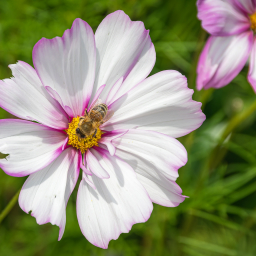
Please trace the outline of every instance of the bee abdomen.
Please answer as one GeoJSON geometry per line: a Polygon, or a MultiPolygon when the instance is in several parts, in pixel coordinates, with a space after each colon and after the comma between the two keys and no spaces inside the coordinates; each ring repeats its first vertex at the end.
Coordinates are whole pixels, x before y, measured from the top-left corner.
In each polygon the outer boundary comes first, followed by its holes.
{"type": "Polygon", "coordinates": [[[93,108],[90,114],[90,117],[94,119],[95,120],[99,121],[103,119],[106,115],[108,110],[108,108],[106,104],[102,103],[103,104],[100,104],[94,107],[93,108]]]}
{"type": "Polygon", "coordinates": [[[102,113],[104,113],[104,118],[107,113],[108,109],[108,108],[106,104],[101,104],[99,105],[98,105],[101,110],[102,113]]]}

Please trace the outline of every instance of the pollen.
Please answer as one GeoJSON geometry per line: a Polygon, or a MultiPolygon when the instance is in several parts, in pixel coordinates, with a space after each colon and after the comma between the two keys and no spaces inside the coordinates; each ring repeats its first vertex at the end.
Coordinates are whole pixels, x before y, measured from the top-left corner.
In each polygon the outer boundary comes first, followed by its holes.
{"type": "Polygon", "coordinates": [[[85,153],[86,150],[94,146],[98,146],[98,142],[101,137],[101,136],[103,133],[98,127],[96,135],[94,138],[93,135],[87,137],[80,140],[79,139],[76,133],[76,129],[78,125],[80,117],[76,117],[72,119],[72,120],[69,124],[69,125],[68,129],[65,130],[68,135],[69,139],[68,140],[68,145],[72,145],[71,146],[80,150],[82,154],[85,153]]]}
{"type": "Polygon", "coordinates": [[[251,25],[251,29],[254,31],[256,31],[256,11],[255,13],[249,16],[251,25]]]}

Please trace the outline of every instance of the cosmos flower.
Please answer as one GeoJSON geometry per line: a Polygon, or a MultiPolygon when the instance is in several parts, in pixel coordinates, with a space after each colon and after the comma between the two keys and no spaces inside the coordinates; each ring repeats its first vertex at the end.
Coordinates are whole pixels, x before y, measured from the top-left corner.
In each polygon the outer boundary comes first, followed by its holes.
{"type": "Polygon", "coordinates": [[[202,22],[203,27],[207,32],[211,34],[201,54],[198,65],[197,71],[198,75],[197,80],[197,89],[201,90],[203,88],[207,89],[211,87],[215,88],[219,88],[224,86],[231,82],[238,74],[242,69],[250,56],[248,79],[254,91],[256,92],[256,38],[254,34],[256,31],[256,0],[197,0],[198,13],[198,17],[202,22]]]}
{"type": "Polygon", "coordinates": [[[176,138],[184,135],[198,128],[206,118],[200,108],[202,104],[192,100],[193,90],[188,89],[186,78],[176,71],[164,71],[147,78],[155,63],[155,50],[149,35],[142,22],[134,22],[120,10],[107,16],[100,24],[95,34],[87,23],[79,18],[75,20],[70,30],[66,30],[61,38],[47,39],[43,38],[34,46],[33,53],[34,68],[22,61],[10,66],[14,77],[0,81],[0,106],[21,119],[12,119],[0,120],[0,152],[9,154],[7,158],[0,160],[0,166],[6,174],[19,177],[29,175],[20,193],[19,204],[23,211],[35,217],[38,224],[51,223],[60,227],[59,240],[62,238],[66,221],[66,207],[69,198],[76,185],[81,169],[82,176],[77,195],[77,216],[82,233],[92,244],[107,249],[110,239],[117,239],[121,232],[128,233],[133,224],[147,221],[153,209],[152,202],[169,207],[178,206],[185,199],[180,188],[175,182],[178,176],[178,169],[187,162],[186,150],[176,138]],[[96,113],[106,114],[111,113],[104,123],[98,125],[93,134],[79,138],[78,128],[83,117],[89,118],[94,107],[102,109],[96,113]]]}

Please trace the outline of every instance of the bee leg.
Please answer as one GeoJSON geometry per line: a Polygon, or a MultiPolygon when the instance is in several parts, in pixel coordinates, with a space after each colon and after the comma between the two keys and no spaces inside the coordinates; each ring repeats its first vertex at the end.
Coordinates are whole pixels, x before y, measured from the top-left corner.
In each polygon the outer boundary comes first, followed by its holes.
{"type": "Polygon", "coordinates": [[[88,115],[88,112],[86,107],[85,111],[85,115],[89,116],[88,115]]]}
{"type": "Polygon", "coordinates": [[[93,136],[94,139],[96,136],[97,130],[96,128],[93,136]]]}

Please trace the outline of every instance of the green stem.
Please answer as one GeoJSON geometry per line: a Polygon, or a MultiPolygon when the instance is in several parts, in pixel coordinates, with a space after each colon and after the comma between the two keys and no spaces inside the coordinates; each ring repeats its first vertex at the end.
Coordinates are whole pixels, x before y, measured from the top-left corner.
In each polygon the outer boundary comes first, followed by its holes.
{"type": "Polygon", "coordinates": [[[223,132],[221,136],[218,144],[213,150],[211,155],[209,159],[208,170],[210,171],[214,169],[215,169],[225,156],[227,152],[227,149],[222,147],[222,145],[225,140],[237,127],[239,125],[256,111],[256,99],[249,107],[242,112],[232,118],[226,128],[223,132]]]}
{"type": "Polygon", "coordinates": [[[256,111],[256,99],[255,99],[252,105],[251,105],[241,113],[233,117],[224,131],[221,137],[220,143],[224,143],[223,142],[232,131],[240,124],[246,119],[255,111],[256,111]]]}
{"type": "Polygon", "coordinates": [[[212,95],[214,91],[214,89],[212,88],[209,89],[200,91],[196,91],[195,94],[195,98],[194,96],[195,101],[198,101],[202,103],[202,108],[201,106],[202,111],[203,111],[205,107],[212,95]]]}
{"type": "Polygon", "coordinates": [[[16,203],[18,199],[20,191],[20,189],[13,197],[11,200],[2,212],[1,211],[0,218],[0,224],[3,220],[8,214],[12,209],[16,203]]]}

